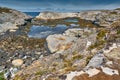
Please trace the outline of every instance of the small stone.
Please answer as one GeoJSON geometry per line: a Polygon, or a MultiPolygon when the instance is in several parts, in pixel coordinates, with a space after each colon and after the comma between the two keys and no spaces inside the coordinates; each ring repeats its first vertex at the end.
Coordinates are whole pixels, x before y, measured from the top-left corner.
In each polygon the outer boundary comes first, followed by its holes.
{"type": "Polygon", "coordinates": [[[106,74],[108,75],[112,75],[111,76],[115,74],[118,75],[119,75],[119,74],[118,70],[110,69],[109,67],[105,67],[101,66],[102,71],[106,74]]]}
{"type": "Polygon", "coordinates": [[[6,79],[10,78],[11,74],[10,71],[7,71],[4,75],[5,80],[6,79]]]}
{"type": "Polygon", "coordinates": [[[10,68],[11,76],[12,77],[16,76],[15,75],[16,72],[17,74],[18,69],[16,68],[10,68]]]}
{"type": "Polygon", "coordinates": [[[91,77],[98,74],[99,72],[100,74],[100,70],[99,70],[95,68],[91,69],[87,69],[89,70],[85,71],[88,75],[89,73],[89,77],[91,77]]]}
{"type": "Polygon", "coordinates": [[[35,52],[35,54],[40,55],[43,53],[41,52],[35,52]]]}
{"type": "Polygon", "coordinates": [[[11,29],[10,32],[16,32],[16,30],[15,29],[11,29]]]}
{"type": "Polygon", "coordinates": [[[18,67],[22,65],[24,61],[21,59],[15,59],[17,60],[13,60],[12,63],[13,65],[18,67]]]}

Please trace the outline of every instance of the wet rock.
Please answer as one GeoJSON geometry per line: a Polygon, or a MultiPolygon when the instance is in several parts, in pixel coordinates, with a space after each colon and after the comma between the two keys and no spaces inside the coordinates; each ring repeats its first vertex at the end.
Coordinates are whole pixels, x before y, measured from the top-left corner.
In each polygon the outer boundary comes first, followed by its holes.
{"type": "Polygon", "coordinates": [[[22,65],[24,61],[21,59],[16,59],[12,61],[12,63],[13,65],[18,67],[22,65]]]}

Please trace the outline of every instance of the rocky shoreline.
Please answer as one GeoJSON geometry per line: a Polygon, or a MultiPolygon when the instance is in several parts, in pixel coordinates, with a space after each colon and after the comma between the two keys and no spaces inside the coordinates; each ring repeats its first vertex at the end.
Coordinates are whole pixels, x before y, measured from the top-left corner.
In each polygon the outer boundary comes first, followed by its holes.
{"type": "Polygon", "coordinates": [[[77,13],[66,13],[48,12],[44,12],[37,16],[33,19],[29,16],[25,14],[15,10],[6,8],[0,8],[1,9],[0,16],[0,34],[1,32],[0,39],[0,61],[1,59],[0,66],[0,80],[97,80],[119,80],[120,78],[120,67],[119,69],[120,58],[120,10],[117,9],[113,10],[105,10],[89,11],[85,11],[77,13]],[[59,24],[63,24],[69,26],[77,25],[77,26],[70,28],[66,29],[63,33],[59,34],[54,34],[50,35],[46,38],[40,39],[42,38],[32,38],[28,37],[28,34],[32,25],[45,25],[54,27],[59,24]]]}

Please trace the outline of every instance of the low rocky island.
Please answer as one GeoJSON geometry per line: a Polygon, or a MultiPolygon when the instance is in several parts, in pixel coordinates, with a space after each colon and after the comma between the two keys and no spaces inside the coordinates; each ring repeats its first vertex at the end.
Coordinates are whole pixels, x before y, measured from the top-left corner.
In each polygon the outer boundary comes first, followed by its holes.
{"type": "Polygon", "coordinates": [[[0,66],[0,80],[119,80],[120,78],[120,69],[119,65],[120,61],[120,11],[119,9],[109,10],[100,10],[84,11],[71,13],[45,12],[40,13],[39,15],[34,18],[24,13],[14,10],[15,9],[3,8],[1,6],[0,11],[0,66]]]}

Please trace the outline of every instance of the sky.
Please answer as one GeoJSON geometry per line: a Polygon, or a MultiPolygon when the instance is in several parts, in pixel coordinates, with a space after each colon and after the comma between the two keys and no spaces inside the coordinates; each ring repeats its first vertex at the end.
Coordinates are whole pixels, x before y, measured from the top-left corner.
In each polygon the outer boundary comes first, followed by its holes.
{"type": "Polygon", "coordinates": [[[111,9],[120,8],[120,0],[0,0],[0,6],[5,7],[7,7],[19,10],[25,12],[41,11],[47,11],[45,10],[50,11],[77,11],[84,10],[103,9],[111,9]]]}

